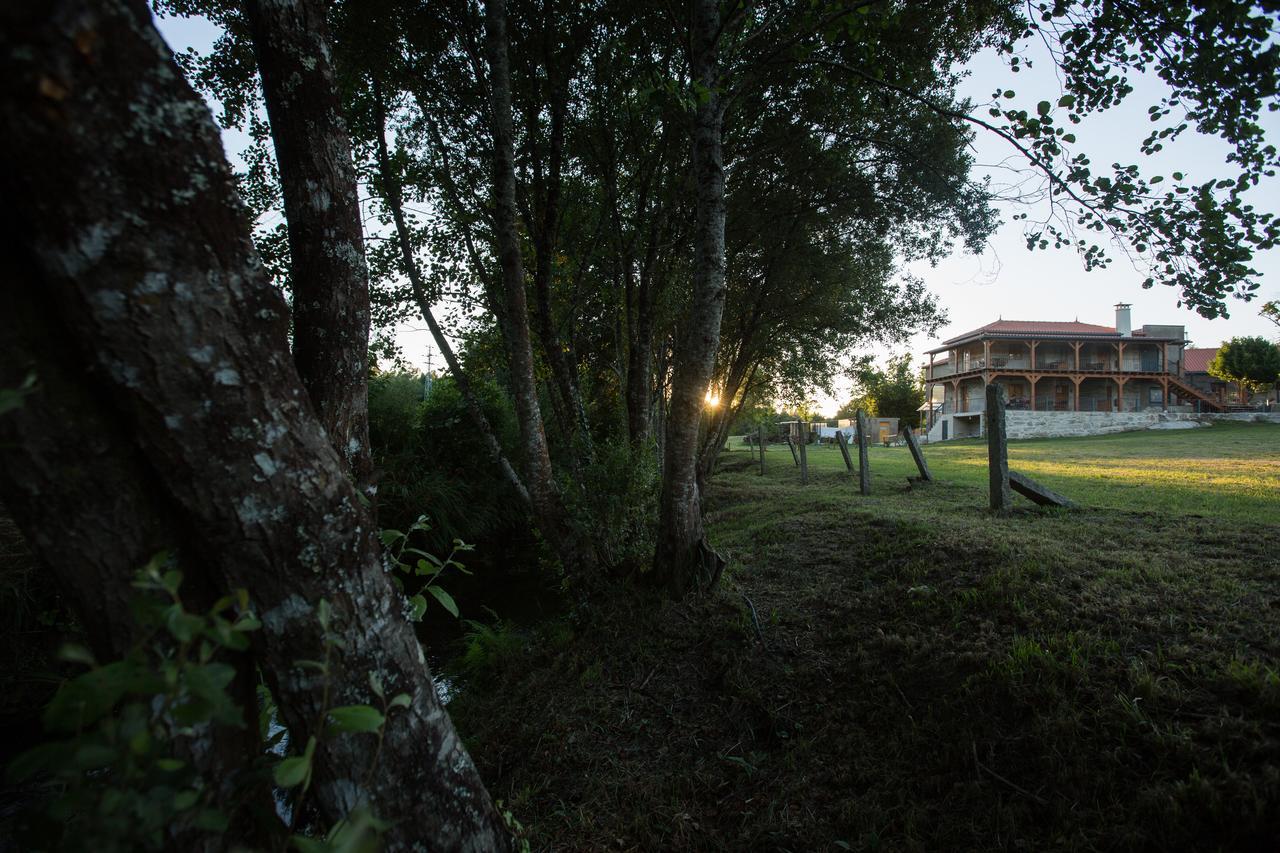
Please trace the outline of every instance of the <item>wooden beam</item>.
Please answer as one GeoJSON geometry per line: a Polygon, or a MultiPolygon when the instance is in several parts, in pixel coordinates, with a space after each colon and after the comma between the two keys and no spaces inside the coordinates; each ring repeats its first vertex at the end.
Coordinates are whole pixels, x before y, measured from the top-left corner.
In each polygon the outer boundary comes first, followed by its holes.
{"type": "Polygon", "coordinates": [[[763,477],[765,471],[764,462],[765,444],[766,440],[764,424],[760,424],[758,428],[759,458],[759,475],[763,477]]]}
{"type": "Polygon", "coordinates": [[[788,426],[788,432],[785,438],[786,443],[790,450],[792,455],[794,464],[798,467],[800,464],[799,456],[790,435],[790,430],[788,426]]]}
{"type": "Polygon", "coordinates": [[[868,496],[871,492],[868,450],[868,427],[867,416],[863,410],[858,409],[856,413],[856,436],[858,445],[859,465],[859,483],[860,493],[868,496]]]}
{"type": "Polygon", "coordinates": [[[1006,400],[1004,388],[999,384],[990,384],[986,390],[986,411],[985,416],[987,428],[989,467],[990,509],[996,512],[1006,512],[1011,508],[1012,500],[1007,457],[1007,439],[1005,419],[1006,400]]]}
{"type": "Polygon", "coordinates": [[[906,426],[902,430],[903,435],[905,436],[906,442],[919,471],[921,480],[928,482],[933,480],[914,431],[910,426],[906,426]]]}
{"type": "Polygon", "coordinates": [[[1065,497],[1039,484],[1022,474],[1012,471],[1008,471],[1008,481],[1011,488],[1031,500],[1039,506],[1077,507],[1076,503],[1065,497]]]}
{"type": "Polygon", "coordinates": [[[847,468],[851,474],[854,470],[853,463],[848,449],[847,438],[841,429],[837,429],[837,443],[847,468]]]}

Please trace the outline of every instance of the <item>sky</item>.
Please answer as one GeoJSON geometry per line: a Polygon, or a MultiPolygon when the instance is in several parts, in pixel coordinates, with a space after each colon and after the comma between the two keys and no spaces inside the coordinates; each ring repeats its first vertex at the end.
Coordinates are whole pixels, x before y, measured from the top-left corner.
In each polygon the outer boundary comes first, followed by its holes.
{"type": "MultiPolygon", "coordinates": [[[[907,345],[887,349],[880,345],[861,350],[883,360],[908,350],[923,362],[923,353],[945,340],[999,319],[1070,321],[1114,325],[1114,303],[1131,302],[1134,329],[1146,324],[1183,325],[1194,347],[1213,347],[1234,336],[1259,335],[1275,339],[1277,328],[1257,313],[1262,302],[1280,297],[1280,252],[1274,250],[1254,257],[1254,268],[1261,272],[1259,298],[1249,303],[1230,300],[1230,317],[1208,320],[1177,304],[1177,291],[1159,285],[1147,291],[1140,287],[1145,275],[1118,256],[1109,268],[1085,272],[1081,259],[1072,249],[1028,251],[1022,223],[1011,221],[1012,214],[1036,210],[1012,204],[998,205],[1003,222],[979,256],[958,250],[936,265],[913,263],[903,269],[923,280],[945,310],[949,320],[933,335],[916,334],[907,345]]],[[[1189,183],[1202,182],[1210,176],[1234,174],[1224,167],[1225,145],[1190,132],[1155,158],[1140,156],[1137,144],[1151,130],[1145,107],[1157,101],[1162,90],[1156,79],[1135,79],[1135,93],[1120,107],[1076,127],[1077,149],[1088,153],[1097,168],[1113,162],[1138,163],[1147,175],[1183,171],[1189,183]]],[[[991,50],[970,61],[959,93],[975,101],[975,113],[982,116],[995,90],[1013,89],[1019,94],[1010,102],[1033,112],[1039,100],[1056,102],[1061,88],[1050,63],[1031,52],[1032,68],[1014,75],[991,50]]],[[[980,129],[972,144],[975,180],[990,175],[993,185],[1008,185],[1015,177],[1005,165],[1013,151],[1008,143],[980,129]]],[[[190,47],[207,52],[219,30],[206,20],[168,18],[156,23],[175,52],[190,47]]],[[[396,333],[408,361],[419,368],[442,366],[425,326],[409,322],[396,333]]],[[[841,379],[832,395],[818,394],[815,400],[817,410],[830,416],[852,392],[852,381],[841,379]]],[[[1280,210],[1280,182],[1254,189],[1253,203],[1263,210],[1280,210]]],[[[242,133],[224,132],[224,146],[235,168],[244,167],[237,156],[248,144],[242,133]]],[[[1265,113],[1262,122],[1271,141],[1280,142],[1280,112],[1265,113]]]]}

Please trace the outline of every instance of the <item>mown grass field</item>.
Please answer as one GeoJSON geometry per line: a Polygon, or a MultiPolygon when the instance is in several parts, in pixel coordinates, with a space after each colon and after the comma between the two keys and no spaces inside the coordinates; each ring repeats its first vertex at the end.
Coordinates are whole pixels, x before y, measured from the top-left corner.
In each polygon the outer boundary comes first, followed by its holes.
{"type": "Polygon", "coordinates": [[[761,477],[743,450],[727,453],[706,506],[711,539],[729,560],[726,579],[712,595],[675,604],[621,585],[616,594],[508,646],[451,706],[492,791],[525,823],[534,849],[836,850],[1276,850],[1280,842],[1280,427],[1221,424],[1202,430],[1014,443],[1010,465],[1081,501],[1076,511],[1022,509],[1001,518],[987,513],[983,446],[959,443],[925,448],[939,483],[908,490],[906,449],[873,450],[873,495],[862,497],[835,450],[810,453],[811,482],[802,488],[785,446],[771,450],[761,477]]]}
{"type": "MultiPolygon", "coordinates": [[[[1038,439],[1010,443],[1009,466],[1090,507],[1252,520],[1262,523],[1280,523],[1280,430],[1273,425],[1228,423],[1200,429],[1132,432],[1080,438],[1038,439]]],[[[954,483],[986,489],[987,451],[985,440],[965,439],[925,446],[925,454],[936,477],[954,483]]],[[[906,447],[871,446],[869,464],[875,480],[895,488],[916,471],[906,447]]],[[[844,470],[843,459],[834,444],[808,447],[810,470],[821,472],[844,470]]],[[[771,445],[766,454],[766,469],[795,467],[786,445],[771,445]]],[[[741,459],[756,451],[733,441],[727,458],[741,459]]]]}

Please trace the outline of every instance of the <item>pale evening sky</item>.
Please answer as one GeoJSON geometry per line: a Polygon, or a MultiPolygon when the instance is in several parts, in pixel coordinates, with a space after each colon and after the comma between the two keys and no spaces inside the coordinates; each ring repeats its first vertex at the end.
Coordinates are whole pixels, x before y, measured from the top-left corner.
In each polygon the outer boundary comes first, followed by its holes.
{"type": "MultiPolygon", "coordinates": [[[[1113,325],[1115,302],[1131,302],[1134,328],[1147,323],[1185,325],[1193,346],[1215,346],[1227,338],[1248,334],[1276,338],[1276,327],[1257,313],[1262,302],[1280,297],[1280,255],[1274,250],[1254,258],[1254,267],[1262,273],[1259,298],[1247,304],[1231,299],[1229,319],[1207,320],[1177,305],[1177,293],[1168,287],[1140,288],[1144,275],[1119,256],[1108,269],[1085,273],[1080,258],[1071,250],[1027,251],[1021,222],[1009,222],[1012,214],[1028,210],[1035,219],[1035,208],[1005,204],[1000,206],[1003,222],[981,256],[956,252],[936,266],[912,263],[908,271],[922,278],[947,312],[949,320],[936,336],[914,335],[908,347],[917,357],[940,341],[997,319],[1068,320],[1113,325]]],[[[1077,149],[1089,153],[1096,169],[1113,162],[1138,163],[1146,175],[1184,171],[1188,183],[1202,182],[1212,176],[1232,175],[1223,162],[1225,146],[1215,140],[1196,136],[1192,131],[1154,160],[1140,156],[1137,143],[1151,130],[1145,108],[1159,99],[1159,81],[1144,79],[1123,106],[1076,129],[1077,149]]],[[[1039,100],[1056,102],[1060,89],[1048,62],[1040,62],[1029,72],[1012,74],[998,57],[990,53],[976,57],[960,92],[982,105],[996,89],[1013,89],[1019,93],[1012,103],[1032,111],[1039,100]]],[[[218,29],[204,19],[166,19],[156,22],[174,52],[191,47],[204,53],[218,35],[218,29]]],[[[1007,185],[1017,177],[999,165],[1014,153],[1009,144],[982,130],[974,140],[975,179],[990,173],[994,184],[1007,185]]],[[[422,324],[410,323],[397,335],[409,361],[423,368],[435,347],[422,324]]],[[[819,395],[817,409],[830,415],[850,393],[851,382],[841,379],[833,396],[819,395]]],[[[1261,210],[1280,210],[1280,197],[1273,186],[1256,188],[1251,201],[1261,210]]],[[[238,168],[238,153],[247,146],[244,135],[224,132],[224,147],[238,168]]],[[[1280,140],[1280,113],[1265,113],[1262,121],[1270,141],[1280,140]]],[[[891,354],[881,347],[866,350],[878,356],[891,354]]],[[[974,111],[984,117],[985,107],[974,111]]],[[[432,365],[441,366],[437,354],[432,365]]]]}

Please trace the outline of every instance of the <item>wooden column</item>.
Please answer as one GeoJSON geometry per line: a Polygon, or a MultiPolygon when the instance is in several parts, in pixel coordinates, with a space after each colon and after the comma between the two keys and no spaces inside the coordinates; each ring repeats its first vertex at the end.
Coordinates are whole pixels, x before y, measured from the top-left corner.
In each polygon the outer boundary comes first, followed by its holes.
{"type": "Polygon", "coordinates": [[[1036,384],[1040,376],[1033,374],[1029,376],[1030,396],[1030,410],[1034,412],[1036,409],[1036,384]]]}
{"type": "Polygon", "coordinates": [[[1167,379],[1161,379],[1162,387],[1162,410],[1166,412],[1168,411],[1169,403],[1168,396],[1169,398],[1169,387],[1167,379]]]}
{"type": "Polygon", "coordinates": [[[837,443],[848,471],[851,473],[855,470],[853,464],[848,448],[847,439],[842,429],[838,427],[837,432],[837,443]]]}
{"type": "MultiPolygon", "coordinates": [[[[1071,378],[1074,384],[1073,403],[1073,411],[1080,412],[1080,386],[1083,380],[1080,376],[1076,376],[1071,378]]],[[[1077,366],[1078,364],[1078,350],[1077,352],[1077,366]]]]}
{"type": "Polygon", "coordinates": [[[1115,380],[1117,387],[1118,399],[1117,397],[1116,412],[1124,412],[1124,386],[1127,381],[1127,379],[1120,377],[1116,377],[1115,380]]]}
{"type": "Polygon", "coordinates": [[[1124,370],[1124,350],[1125,344],[1123,341],[1118,344],[1118,349],[1117,370],[1123,372],[1124,370]]]}
{"type": "Polygon", "coordinates": [[[759,472],[760,476],[764,476],[764,463],[765,443],[766,439],[765,432],[765,428],[762,423],[758,428],[759,462],[759,472]]]}
{"type": "Polygon", "coordinates": [[[1080,342],[1072,342],[1072,346],[1074,350],[1074,370],[1079,371],[1080,369],[1080,351],[1082,343],[1080,342]]]}
{"type": "Polygon", "coordinates": [[[911,427],[907,426],[902,431],[904,435],[909,449],[917,466],[920,475],[920,479],[929,482],[933,480],[915,434],[911,427]]]}
{"type": "Polygon", "coordinates": [[[1007,512],[1012,506],[1012,493],[1009,480],[1007,452],[1007,439],[1005,419],[1005,394],[1003,386],[995,383],[986,388],[986,410],[985,415],[989,457],[990,510],[997,512],[1007,512]]]}
{"type": "Polygon", "coordinates": [[[801,477],[802,485],[806,485],[808,480],[807,453],[807,448],[810,432],[809,424],[803,421],[800,425],[799,450],[801,477]]]}
{"type": "Polygon", "coordinates": [[[990,340],[983,340],[983,352],[984,350],[983,365],[984,369],[991,367],[990,354],[990,340]]]}
{"type": "Polygon", "coordinates": [[[859,486],[861,494],[866,495],[870,494],[870,477],[868,451],[868,426],[867,417],[864,411],[860,409],[856,413],[856,436],[858,445],[859,463],[859,486]]]}
{"type": "Polygon", "coordinates": [[[1168,342],[1162,342],[1161,347],[1162,356],[1161,361],[1161,372],[1168,373],[1168,342]]]}

